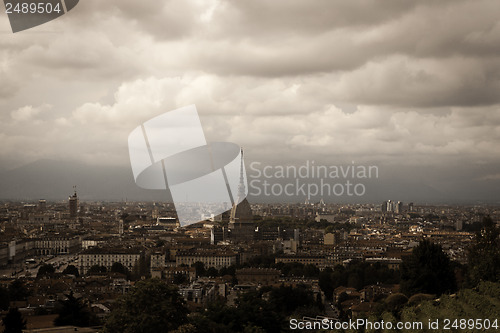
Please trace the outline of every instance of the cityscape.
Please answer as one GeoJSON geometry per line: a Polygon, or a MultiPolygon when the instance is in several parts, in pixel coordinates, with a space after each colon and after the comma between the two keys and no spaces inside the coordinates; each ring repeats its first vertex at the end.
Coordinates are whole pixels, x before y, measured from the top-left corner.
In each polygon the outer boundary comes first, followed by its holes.
{"type": "MultiPolygon", "coordinates": [[[[14,305],[26,320],[28,332],[52,332],[49,327],[90,332],[113,331],[113,314],[122,298],[144,281],[157,281],[168,286],[173,286],[188,316],[184,324],[200,332],[201,318],[209,311],[215,312],[214,306],[238,309],[247,295],[258,295],[262,302],[268,302],[273,293],[304,294],[302,299],[289,300],[292,307],[276,316],[310,323],[341,322],[347,319],[364,318],[386,312],[387,300],[408,304],[410,296],[421,295],[412,305],[435,299],[440,293],[455,291],[457,287],[469,285],[468,270],[470,248],[474,246],[476,232],[484,228],[484,219],[500,221],[500,207],[483,205],[460,206],[446,205],[422,205],[391,200],[375,204],[328,204],[323,201],[282,204],[250,204],[246,199],[224,213],[181,228],[172,203],[150,202],[80,202],[76,188],[66,201],[51,202],[41,199],[37,202],[2,202],[0,209],[0,287],[3,311],[14,305]],[[414,293],[403,283],[402,264],[424,240],[436,244],[450,262],[453,282],[446,281],[444,290],[414,293]],[[81,303],[79,318],[64,316],[64,307],[71,301],[81,303]]],[[[207,332],[245,330],[253,323],[214,322],[203,329],[207,332]]],[[[286,330],[278,319],[273,325],[260,327],[269,332],[286,330]]]]}

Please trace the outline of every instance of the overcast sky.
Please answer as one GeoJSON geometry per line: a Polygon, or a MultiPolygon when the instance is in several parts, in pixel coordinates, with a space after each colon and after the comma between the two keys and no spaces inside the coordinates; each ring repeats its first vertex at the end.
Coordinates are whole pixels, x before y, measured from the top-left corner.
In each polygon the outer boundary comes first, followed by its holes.
{"type": "Polygon", "coordinates": [[[265,164],[300,164],[307,160],[328,165],[352,162],[379,165],[381,176],[394,174],[451,189],[459,178],[480,182],[498,181],[500,177],[500,1],[460,0],[420,1],[389,0],[379,1],[337,1],[255,0],[251,1],[197,0],[162,1],[112,0],[82,0],[71,12],[47,24],[13,35],[5,13],[0,14],[0,170],[12,169],[41,159],[72,160],[97,165],[128,165],[127,136],[140,123],[169,110],[196,103],[208,141],[230,141],[245,147],[246,162],[259,161],[265,164]]]}

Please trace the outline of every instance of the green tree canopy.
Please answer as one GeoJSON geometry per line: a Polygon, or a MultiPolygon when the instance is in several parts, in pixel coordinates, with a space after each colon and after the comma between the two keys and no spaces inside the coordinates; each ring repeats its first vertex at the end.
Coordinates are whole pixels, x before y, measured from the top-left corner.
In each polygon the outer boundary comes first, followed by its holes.
{"type": "Polygon", "coordinates": [[[99,322],[94,314],[90,310],[88,306],[84,304],[83,300],[74,296],[72,291],[70,294],[66,295],[67,299],[63,301],[59,302],[57,309],[58,317],[54,321],[55,326],[61,326],[72,325],[82,327],[97,325],[99,322]]]}
{"type": "Polygon", "coordinates": [[[411,255],[403,258],[401,266],[401,288],[404,293],[409,296],[418,293],[426,293],[440,295],[447,292],[452,292],[456,290],[456,282],[454,272],[450,260],[443,251],[441,246],[433,243],[428,240],[422,240],[418,246],[414,248],[411,255]]]}
{"type": "MultiPolygon", "coordinates": [[[[295,287],[281,285],[279,288],[273,288],[270,292],[268,301],[275,311],[282,313],[286,315],[290,314],[296,309],[301,306],[312,307],[316,305],[311,290],[304,285],[300,284],[295,287]]],[[[320,313],[319,309],[317,312],[320,313]]]]}
{"type": "Polygon", "coordinates": [[[182,273],[175,273],[173,279],[173,283],[179,285],[179,284],[183,284],[187,282],[188,280],[186,275],[182,273]]]}
{"type": "Polygon", "coordinates": [[[168,285],[157,279],[151,279],[137,282],[130,292],[118,300],[116,305],[107,320],[104,326],[104,332],[109,333],[133,333],[162,332],[173,331],[183,324],[187,323],[187,315],[188,311],[184,303],[175,286],[168,285]]]}
{"type": "Polygon", "coordinates": [[[420,293],[412,296],[408,299],[408,304],[411,305],[417,305],[424,301],[428,301],[434,299],[433,295],[429,294],[424,294],[420,293]]]}
{"type": "Polygon", "coordinates": [[[119,262],[114,262],[111,267],[111,272],[119,273],[121,274],[128,275],[129,273],[128,269],[122,264],[119,262]]]}
{"type": "Polygon", "coordinates": [[[26,300],[28,296],[32,295],[31,294],[31,291],[27,288],[23,281],[19,279],[16,279],[10,284],[8,289],[10,302],[11,301],[19,301],[26,300]]]}
{"type": "Polygon", "coordinates": [[[10,298],[8,289],[1,286],[0,287],[0,310],[7,310],[9,307],[10,302],[10,298]]]}
{"type": "Polygon", "coordinates": [[[332,272],[331,270],[327,271],[326,269],[320,273],[319,278],[319,285],[323,292],[324,292],[325,296],[328,300],[332,300],[333,296],[334,286],[334,282],[332,276],[332,272]]]}
{"type": "MultiPolygon", "coordinates": [[[[439,301],[435,300],[422,301],[419,305],[404,307],[401,312],[401,321],[406,322],[414,322],[419,321],[424,323],[424,328],[421,332],[497,332],[500,325],[498,318],[500,318],[500,284],[489,282],[480,282],[476,288],[472,289],[463,289],[459,291],[453,296],[444,295],[440,297],[439,301]],[[472,329],[467,325],[466,329],[457,329],[445,330],[442,325],[445,319],[451,320],[451,324],[456,320],[470,319],[479,320],[482,322],[488,321],[489,330],[477,329],[472,329]],[[441,322],[440,330],[433,330],[426,327],[425,323],[437,319],[441,322]]],[[[406,329],[402,329],[402,333],[412,333],[417,330],[406,329]]]]}
{"type": "Polygon", "coordinates": [[[105,273],[107,272],[107,268],[104,266],[94,265],[90,267],[87,273],[88,274],[94,274],[105,273]]]}
{"type": "Polygon", "coordinates": [[[483,219],[482,228],[476,234],[472,245],[468,250],[469,281],[472,286],[476,285],[481,281],[489,281],[496,282],[500,281],[500,230],[489,216],[488,216],[483,219]]]}
{"type": "Polygon", "coordinates": [[[219,333],[246,332],[288,332],[288,323],[286,318],[292,315],[301,318],[305,315],[317,315],[322,313],[322,305],[314,299],[312,291],[304,285],[298,285],[297,287],[285,286],[280,286],[279,288],[269,287],[264,287],[257,291],[250,291],[240,294],[236,302],[237,307],[224,305],[224,301],[218,301],[212,302],[204,312],[190,316],[190,321],[196,328],[198,332],[202,333],[215,332],[219,333]]]}
{"type": "Polygon", "coordinates": [[[385,306],[391,311],[396,312],[402,309],[402,308],[408,301],[408,297],[405,295],[401,293],[396,293],[389,296],[385,299],[385,306]]]}
{"type": "Polygon", "coordinates": [[[194,267],[196,271],[196,276],[204,276],[206,272],[205,268],[203,263],[198,261],[192,264],[192,267],[194,267]]]}
{"type": "Polygon", "coordinates": [[[39,269],[37,274],[37,278],[45,277],[49,277],[53,275],[55,272],[55,268],[50,264],[43,264],[39,269]]]}
{"type": "Polygon", "coordinates": [[[73,265],[68,265],[63,271],[62,273],[65,274],[70,275],[74,275],[75,277],[79,277],[79,272],[77,267],[73,265]]]}
{"type": "Polygon", "coordinates": [[[214,277],[218,276],[218,272],[219,273],[217,269],[213,267],[211,267],[206,271],[206,275],[210,277],[214,277]]]}
{"type": "Polygon", "coordinates": [[[150,275],[150,257],[146,257],[143,253],[140,257],[135,263],[132,269],[132,275],[134,279],[138,280],[144,277],[149,279],[150,275]]]}
{"type": "Polygon", "coordinates": [[[398,270],[390,269],[387,265],[378,263],[372,264],[365,262],[353,262],[346,267],[339,265],[335,266],[333,270],[327,269],[319,273],[319,285],[327,298],[328,299],[332,299],[334,289],[340,286],[346,286],[360,289],[365,286],[379,283],[390,284],[397,284],[400,280],[400,274],[398,270]]]}

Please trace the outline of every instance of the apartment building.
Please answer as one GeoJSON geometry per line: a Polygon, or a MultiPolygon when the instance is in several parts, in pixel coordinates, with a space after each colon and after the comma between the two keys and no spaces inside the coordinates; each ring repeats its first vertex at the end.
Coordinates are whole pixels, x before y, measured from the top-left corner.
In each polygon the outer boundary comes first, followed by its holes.
{"type": "Polygon", "coordinates": [[[115,248],[117,249],[103,248],[91,248],[80,253],[79,258],[80,273],[86,274],[91,267],[97,265],[106,267],[109,271],[115,262],[121,263],[125,267],[131,271],[135,263],[140,259],[141,251],[135,248],[127,249],[115,248]]]}
{"type": "Polygon", "coordinates": [[[197,262],[202,262],[205,268],[213,267],[219,269],[223,267],[227,267],[231,265],[236,264],[236,253],[230,250],[222,249],[192,249],[190,250],[182,251],[178,251],[175,257],[177,266],[184,265],[190,266],[197,262]]]}

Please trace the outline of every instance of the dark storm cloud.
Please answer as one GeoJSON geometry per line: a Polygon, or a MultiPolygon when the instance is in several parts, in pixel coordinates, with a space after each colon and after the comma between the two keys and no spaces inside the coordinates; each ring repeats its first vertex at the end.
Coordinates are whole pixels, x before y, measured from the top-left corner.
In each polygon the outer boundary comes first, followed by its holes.
{"type": "Polygon", "coordinates": [[[82,2],[76,15],[75,21],[83,28],[92,28],[93,25],[107,25],[102,21],[116,22],[123,30],[124,34],[131,28],[139,32],[143,32],[149,36],[158,40],[173,40],[185,37],[195,32],[198,28],[199,18],[196,16],[203,7],[202,2],[166,0],[154,1],[137,1],[131,0],[111,1],[90,0],[82,2]],[[125,21],[127,26],[124,26],[120,23],[125,21]]]}
{"type": "Polygon", "coordinates": [[[490,105],[499,103],[500,61],[500,25],[496,14],[500,8],[497,1],[431,1],[415,3],[399,1],[395,3],[363,2],[362,7],[357,1],[339,3],[333,1],[324,6],[297,1],[284,4],[278,2],[225,2],[214,9],[210,30],[192,48],[193,52],[186,59],[196,68],[222,75],[247,75],[263,77],[305,76],[330,73],[338,75],[338,79],[332,77],[332,96],[337,100],[353,103],[423,107],[490,105]],[[341,85],[341,95],[337,90],[341,85]]]}
{"type": "Polygon", "coordinates": [[[280,36],[285,36],[311,34],[322,34],[328,31],[344,28],[364,28],[385,23],[398,18],[413,9],[416,5],[415,1],[400,0],[390,0],[382,2],[373,0],[363,1],[339,1],[321,0],[312,2],[296,0],[280,0],[274,1],[259,0],[255,1],[223,1],[214,13],[214,20],[220,21],[222,27],[232,27],[228,34],[220,28],[219,33],[229,37],[236,35],[241,36],[246,35],[250,38],[254,36],[278,40],[280,36]]]}

